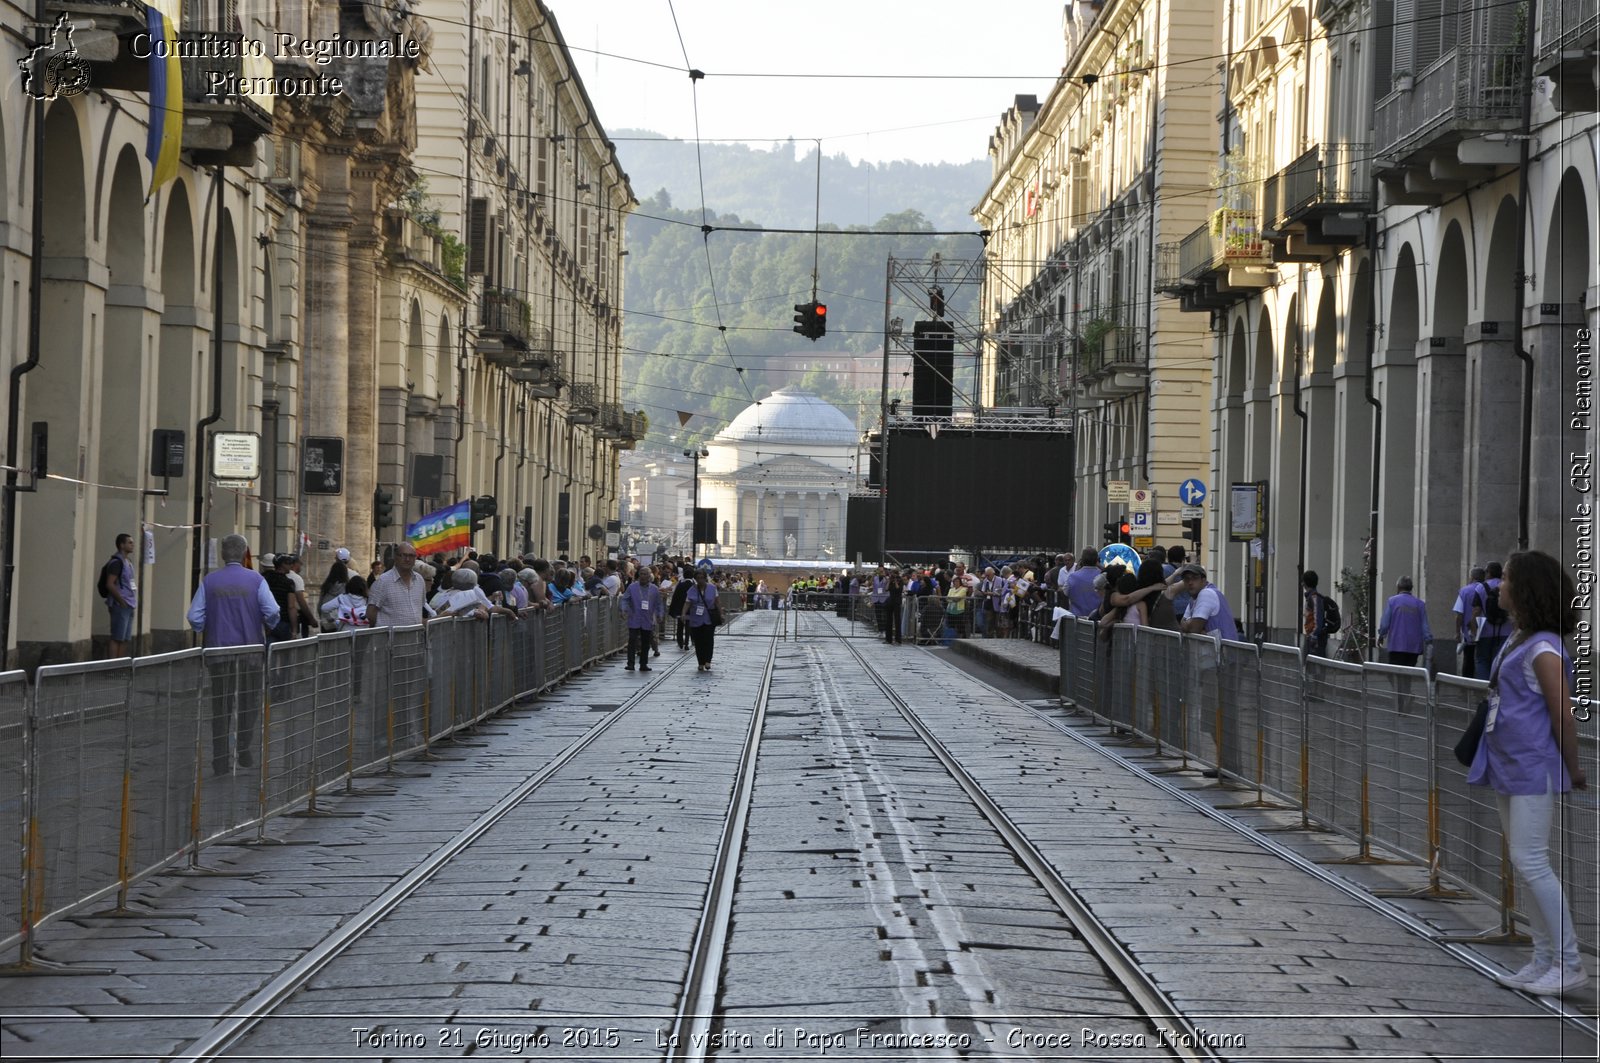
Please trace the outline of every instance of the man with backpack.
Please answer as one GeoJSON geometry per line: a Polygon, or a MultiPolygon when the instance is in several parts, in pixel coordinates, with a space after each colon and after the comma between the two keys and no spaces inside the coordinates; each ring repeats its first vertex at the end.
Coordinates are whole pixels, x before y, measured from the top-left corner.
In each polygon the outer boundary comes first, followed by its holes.
{"type": "Polygon", "coordinates": [[[97,585],[98,593],[110,611],[109,655],[112,660],[125,656],[130,639],[137,602],[137,590],[133,563],[134,539],[130,533],[120,533],[115,540],[115,552],[100,570],[97,585]]]}
{"type": "Polygon", "coordinates": [[[1455,617],[1460,655],[1460,675],[1469,678],[1476,677],[1476,665],[1477,623],[1475,617],[1479,586],[1487,578],[1484,567],[1473,567],[1470,572],[1468,582],[1460,588],[1456,601],[1452,608],[1455,617]]]}
{"type": "Polygon", "coordinates": [[[1304,599],[1303,648],[1305,655],[1326,658],[1329,636],[1339,630],[1343,623],[1336,601],[1318,592],[1319,578],[1317,572],[1308,570],[1303,574],[1302,581],[1304,599]]]}
{"type": "Polygon", "coordinates": [[[1476,678],[1489,681],[1493,663],[1510,633],[1512,625],[1509,615],[1501,604],[1499,594],[1502,572],[1502,564],[1496,560],[1486,566],[1487,579],[1478,584],[1473,615],[1478,630],[1474,661],[1476,678]]]}

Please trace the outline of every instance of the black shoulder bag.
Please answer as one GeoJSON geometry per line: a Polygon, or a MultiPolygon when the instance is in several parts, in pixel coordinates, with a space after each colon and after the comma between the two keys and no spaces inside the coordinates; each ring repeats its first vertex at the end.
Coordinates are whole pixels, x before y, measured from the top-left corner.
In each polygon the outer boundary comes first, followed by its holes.
{"type": "MultiPolygon", "coordinates": [[[[1471,720],[1453,749],[1455,757],[1465,767],[1471,767],[1481,742],[1489,707],[1489,700],[1485,698],[1480,700],[1471,720]]],[[[1516,645],[1514,640],[1497,658],[1491,671],[1490,686],[1492,690],[1497,690],[1498,679],[1500,664],[1516,645]]]]}

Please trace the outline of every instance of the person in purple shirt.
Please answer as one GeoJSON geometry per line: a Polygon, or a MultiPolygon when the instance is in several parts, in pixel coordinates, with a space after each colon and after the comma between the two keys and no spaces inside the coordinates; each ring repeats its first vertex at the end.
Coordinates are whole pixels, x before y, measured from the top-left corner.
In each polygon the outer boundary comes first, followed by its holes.
{"type": "MultiPolygon", "coordinates": [[[[224,537],[218,546],[223,567],[208,574],[197,589],[186,617],[193,629],[201,634],[204,647],[263,646],[268,642],[267,633],[279,623],[280,610],[262,576],[242,564],[248,549],[247,539],[237,534],[224,537]]],[[[212,696],[213,765],[216,775],[228,775],[233,770],[228,739],[231,719],[236,716],[237,760],[240,767],[253,766],[251,748],[258,727],[261,661],[230,658],[207,670],[213,683],[212,696]]]]}
{"type": "Polygon", "coordinates": [[[1396,585],[1397,593],[1387,601],[1379,626],[1378,642],[1381,646],[1387,641],[1388,663],[1414,667],[1432,640],[1425,604],[1412,594],[1413,582],[1410,577],[1400,577],[1396,585]]]}
{"type": "Polygon", "coordinates": [[[1502,984],[1541,996],[1569,994],[1587,985],[1588,976],[1580,956],[1571,913],[1548,852],[1558,793],[1587,788],[1570,701],[1573,667],[1561,637],[1575,630],[1574,584],[1560,561],[1542,552],[1515,553],[1505,565],[1500,584],[1500,603],[1510,616],[1513,635],[1492,665],[1488,710],[1481,739],[1466,781],[1495,790],[1503,835],[1511,863],[1523,880],[1533,948],[1531,961],[1515,973],[1496,976],[1502,984]]]}
{"type": "Polygon", "coordinates": [[[626,670],[634,670],[636,653],[641,673],[652,671],[649,662],[653,633],[656,622],[661,617],[663,608],[659,589],[654,583],[653,575],[649,568],[640,568],[637,579],[621,591],[621,607],[627,620],[629,637],[626,670]]]}
{"type": "Polygon", "coordinates": [[[1078,565],[1067,577],[1066,585],[1067,607],[1075,617],[1091,618],[1100,607],[1101,597],[1094,589],[1095,579],[1099,573],[1097,552],[1091,548],[1085,548],[1079,558],[1078,565]]]}

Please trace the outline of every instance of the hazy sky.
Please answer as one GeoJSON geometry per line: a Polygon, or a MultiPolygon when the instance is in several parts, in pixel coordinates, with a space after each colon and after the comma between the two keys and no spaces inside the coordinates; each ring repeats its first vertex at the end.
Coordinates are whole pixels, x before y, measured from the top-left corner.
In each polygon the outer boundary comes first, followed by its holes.
{"type": "Polygon", "coordinates": [[[762,146],[778,140],[823,138],[823,151],[874,161],[962,162],[985,157],[988,137],[1016,94],[1032,93],[1044,99],[1063,63],[1060,0],[909,0],[812,0],[801,4],[753,0],[588,0],[548,0],[606,131],[643,127],[674,138],[694,139],[697,96],[700,137],[707,139],[738,139],[762,146]],[[851,74],[877,77],[739,77],[734,74],[851,74]],[[685,66],[705,71],[706,79],[691,83],[685,66]],[[925,75],[916,79],[883,75],[925,75]]]}

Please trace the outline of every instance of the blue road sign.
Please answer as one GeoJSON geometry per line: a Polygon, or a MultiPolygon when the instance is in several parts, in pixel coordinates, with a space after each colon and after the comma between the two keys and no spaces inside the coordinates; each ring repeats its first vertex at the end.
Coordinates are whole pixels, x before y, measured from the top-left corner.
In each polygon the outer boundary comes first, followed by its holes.
{"type": "Polygon", "coordinates": [[[1178,492],[1179,497],[1184,505],[1199,505],[1207,495],[1207,489],[1203,482],[1195,478],[1185,479],[1179,487],[1178,492]]]}
{"type": "Polygon", "coordinates": [[[712,571],[714,566],[712,560],[708,558],[704,558],[697,562],[696,567],[708,571],[712,571]]]}
{"type": "Polygon", "coordinates": [[[1140,559],[1139,554],[1129,546],[1121,543],[1116,543],[1104,547],[1099,554],[1099,560],[1101,567],[1116,563],[1120,563],[1129,568],[1135,570],[1139,567],[1140,559]]]}

